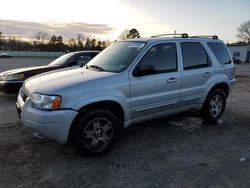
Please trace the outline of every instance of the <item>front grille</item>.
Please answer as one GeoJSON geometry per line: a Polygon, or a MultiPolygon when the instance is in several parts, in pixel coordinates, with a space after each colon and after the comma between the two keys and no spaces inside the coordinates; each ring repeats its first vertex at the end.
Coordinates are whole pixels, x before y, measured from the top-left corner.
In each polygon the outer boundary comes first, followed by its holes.
{"type": "Polygon", "coordinates": [[[25,102],[28,96],[22,91],[24,90],[21,90],[21,97],[24,102],[25,102]]]}

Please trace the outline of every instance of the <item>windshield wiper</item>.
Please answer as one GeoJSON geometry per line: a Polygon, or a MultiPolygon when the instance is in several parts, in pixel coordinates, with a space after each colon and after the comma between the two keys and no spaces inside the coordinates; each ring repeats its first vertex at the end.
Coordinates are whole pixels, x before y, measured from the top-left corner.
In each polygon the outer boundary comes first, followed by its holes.
{"type": "Polygon", "coordinates": [[[91,68],[96,69],[100,71],[104,71],[106,70],[101,67],[97,65],[89,65],[91,66],[87,65],[86,66],[87,69],[91,68]]]}

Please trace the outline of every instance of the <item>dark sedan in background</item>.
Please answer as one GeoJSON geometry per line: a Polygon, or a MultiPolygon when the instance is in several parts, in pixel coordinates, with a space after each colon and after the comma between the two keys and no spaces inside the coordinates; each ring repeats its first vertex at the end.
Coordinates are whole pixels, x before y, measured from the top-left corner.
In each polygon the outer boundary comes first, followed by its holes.
{"type": "Polygon", "coordinates": [[[13,56],[11,54],[7,53],[0,53],[0,58],[13,58],[13,56]]]}
{"type": "Polygon", "coordinates": [[[8,94],[11,93],[18,93],[18,92],[22,85],[25,80],[30,77],[38,74],[63,68],[71,67],[76,66],[83,66],[99,53],[99,51],[81,51],[77,52],[73,52],[65,54],[56,59],[52,62],[49,64],[45,66],[38,66],[23,68],[15,69],[7,71],[0,73],[0,91],[1,91],[8,94]]]}

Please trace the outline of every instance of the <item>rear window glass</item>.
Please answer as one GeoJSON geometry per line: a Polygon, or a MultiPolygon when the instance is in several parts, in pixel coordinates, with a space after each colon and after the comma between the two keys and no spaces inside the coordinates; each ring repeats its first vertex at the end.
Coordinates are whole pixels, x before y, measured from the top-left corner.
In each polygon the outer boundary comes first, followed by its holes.
{"type": "Polygon", "coordinates": [[[210,65],[209,61],[210,62],[206,52],[200,43],[192,42],[185,42],[181,43],[181,46],[183,58],[183,62],[184,70],[194,69],[197,68],[201,68],[209,66],[210,65]]]}
{"type": "Polygon", "coordinates": [[[229,53],[226,48],[224,44],[223,43],[215,42],[209,42],[207,43],[209,47],[212,51],[216,57],[220,64],[227,64],[231,63],[231,59],[229,53]]]}

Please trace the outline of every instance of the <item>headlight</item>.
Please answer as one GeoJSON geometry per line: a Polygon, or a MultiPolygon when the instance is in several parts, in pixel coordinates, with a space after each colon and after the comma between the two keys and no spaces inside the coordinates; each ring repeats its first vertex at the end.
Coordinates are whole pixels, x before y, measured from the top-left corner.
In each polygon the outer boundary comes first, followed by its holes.
{"type": "Polygon", "coordinates": [[[31,97],[32,105],[35,109],[36,108],[44,110],[54,110],[58,109],[61,103],[61,98],[62,97],[58,96],[45,95],[37,93],[33,93],[31,97]]]}
{"type": "Polygon", "coordinates": [[[14,74],[12,75],[5,75],[0,77],[0,80],[3,81],[9,81],[22,80],[24,78],[24,74],[14,74]]]}

